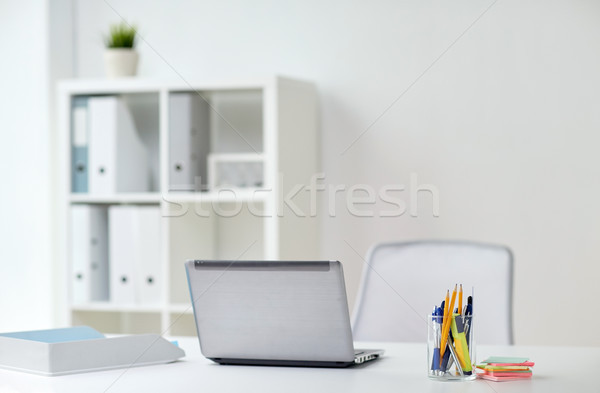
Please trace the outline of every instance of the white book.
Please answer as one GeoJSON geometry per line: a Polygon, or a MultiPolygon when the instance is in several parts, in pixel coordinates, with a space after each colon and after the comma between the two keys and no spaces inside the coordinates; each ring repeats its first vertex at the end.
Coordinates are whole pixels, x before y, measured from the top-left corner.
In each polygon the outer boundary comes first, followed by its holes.
{"type": "Polygon", "coordinates": [[[133,118],[122,98],[114,96],[103,96],[101,97],[90,97],[88,103],[89,131],[89,192],[94,195],[105,194],[113,194],[123,192],[144,192],[149,190],[149,171],[146,148],[137,132],[133,118]]]}
{"type": "Polygon", "coordinates": [[[97,301],[105,301],[109,300],[108,263],[108,246],[107,209],[101,206],[81,205],[73,205],[71,209],[71,244],[70,248],[71,272],[71,300],[73,304],[80,304],[97,301]]]}
{"type": "Polygon", "coordinates": [[[110,244],[110,266],[111,276],[110,281],[111,301],[117,304],[155,304],[160,302],[163,282],[160,260],[160,209],[156,206],[111,206],[109,210],[110,244]]]}
{"type": "Polygon", "coordinates": [[[199,191],[200,186],[207,183],[207,156],[210,150],[209,107],[208,103],[196,93],[171,93],[169,99],[169,190],[174,191],[199,191]]]}

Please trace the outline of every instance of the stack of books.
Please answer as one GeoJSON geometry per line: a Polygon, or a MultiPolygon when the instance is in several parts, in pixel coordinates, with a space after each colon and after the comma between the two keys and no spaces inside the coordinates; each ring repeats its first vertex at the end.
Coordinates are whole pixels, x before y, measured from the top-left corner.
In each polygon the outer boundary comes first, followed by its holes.
{"type": "Polygon", "coordinates": [[[484,371],[477,374],[477,377],[487,380],[496,381],[509,381],[529,379],[532,377],[532,368],[535,364],[527,358],[511,357],[495,357],[490,357],[477,366],[477,368],[484,371]]]}

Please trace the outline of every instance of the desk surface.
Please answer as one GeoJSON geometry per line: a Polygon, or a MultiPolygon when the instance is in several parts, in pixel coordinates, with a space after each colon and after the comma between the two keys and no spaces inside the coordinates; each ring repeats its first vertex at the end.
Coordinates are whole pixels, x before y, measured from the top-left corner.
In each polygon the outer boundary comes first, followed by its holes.
{"type": "Polygon", "coordinates": [[[356,346],[386,349],[386,354],[381,359],[355,368],[337,369],[241,366],[220,366],[202,357],[196,339],[184,338],[179,340],[180,346],[185,349],[187,356],[181,361],[169,364],[55,377],[44,377],[0,369],[0,393],[34,392],[90,392],[162,392],[286,392],[400,392],[484,392],[488,393],[517,392],[600,392],[598,381],[594,376],[597,366],[600,362],[600,347],[525,347],[479,346],[477,355],[480,360],[492,355],[530,356],[535,363],[532,380],[512,382],[491,382],[480,380],[465,382],[443,382],[429,380],[426,375],[426,344],[382,343],[356,346]]]}

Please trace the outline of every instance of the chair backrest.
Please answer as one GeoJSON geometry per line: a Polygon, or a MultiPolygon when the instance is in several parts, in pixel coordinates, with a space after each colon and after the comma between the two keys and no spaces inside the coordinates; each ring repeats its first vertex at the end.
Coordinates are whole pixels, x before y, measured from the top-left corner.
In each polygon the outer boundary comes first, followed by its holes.
{"type": "Polygon", "coordinates": [[[512,291],[513,261],[512,252],[507,247],[460,241],[418,241],[412,242],[378,244],[370,250],[366,261],[352,322],[354,341],[381,341],[424,342],[427,338],[427,328],[426,315],[431,313],[435,305],[439,306],[449,288],[451,295],[455,284],[463,284],[463,306],[473,289],[474,329],[476,343],[486,344],[513,344],[512,319],[512,291]]]}

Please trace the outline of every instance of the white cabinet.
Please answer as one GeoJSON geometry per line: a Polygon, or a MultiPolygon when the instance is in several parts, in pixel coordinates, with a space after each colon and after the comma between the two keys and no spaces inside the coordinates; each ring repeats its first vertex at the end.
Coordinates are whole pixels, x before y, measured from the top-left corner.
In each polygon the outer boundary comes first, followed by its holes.
{"type": "MultiPolygon", "coordinates": [[[[315,87],[310,83],[278,77],[253,80],[183,82],[170,83],[136,78],[117,80],[68,80],[60,83],[58,92],[61,169],[59,175],[66,187],[60,213],[64,220],[60,254],[65,259],[65,323],[90,325],[108,333],[131,333],[148,332],[191,335],[195,332],[184,266],[186,259],[314,259],[318,257],[318,224],[306,189],[292,198],[293,207],[289,206],[286,195],[300,185],[309,186],[311,177],[318,173],[317,99],[315,87]],[[100,206],[106,209],[121,205],[144,207],[154,206],[160,229],[140,232],[158,234],[159,275],[155,278],[160,292],[159,301],[145,302],[143,297],[109,297],[109,301],[74,302],[71,284],[73,272],[72,250],[81,237],[71,226],[71,208],[75,206],[100,206]],[[89,138],[90,119],[95,119],[97,97],[116,97],[120,112],[116,115],[127,119],[128,138],[115,137],[117,130],[106,130],[113,138],[105,147],[119,150],[101,153],[93,149],[103,124],[119,124],[113,121],[94,121],[94,138],[89,138]],[[89,166],[87,184],[82,169],[89,154],[86,150],[94,151],[93,158],[117,154],[122,158],[111,162],[122,186],[93,193],[95,169],[89,166]],[[87,145],[75,143],[74,134],[80,140],[86,123],[88,128],[87,145]],[[120,140],[134,140],[135,146],[128,147],[120,140]]],[[[148,274],[139,274],[133,280],[148,280],[148,274]]],[[[138,239],[136,244],[145,244],[146,239],[138,239]]],[[[142,264],[137,258],[130,266],[142,264]]],[[[111,113],[103,113],[103,119],[108,119],[111,113]]],[[[115,247],[124,248],[122,240],[115,247]]]]}

